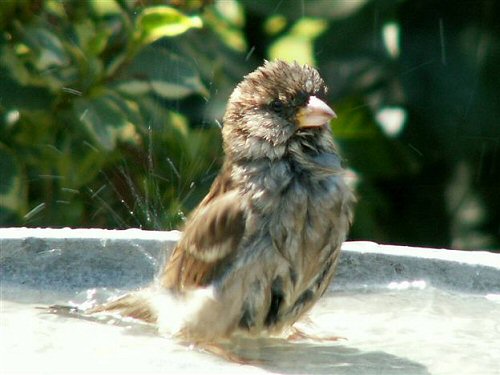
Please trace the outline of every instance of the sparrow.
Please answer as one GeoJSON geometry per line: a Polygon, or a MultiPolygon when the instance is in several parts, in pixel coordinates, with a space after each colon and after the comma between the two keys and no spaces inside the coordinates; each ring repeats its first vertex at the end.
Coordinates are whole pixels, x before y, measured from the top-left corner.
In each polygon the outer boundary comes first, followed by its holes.
{"type": "Polygon", "coordinates": [[[329,122],[337,116],[325,102],[326,86],[318,72],[312,67],[278,60],[268,62],[243,78],[230,96],[223,120],[222,134],[225,157],[221,170],[208,193],[187,220],[181,238],[152,286],[90,309],[88,313],[111,312],[167,327],[169,332],[185,341],[196,343],[208,343],[241,335],[258,336],[283,334],[308,312],[329,286],[338,262],[341,247],[351,225],[355,198],[344,180],[340,157],[334,142],[329,122]]]}

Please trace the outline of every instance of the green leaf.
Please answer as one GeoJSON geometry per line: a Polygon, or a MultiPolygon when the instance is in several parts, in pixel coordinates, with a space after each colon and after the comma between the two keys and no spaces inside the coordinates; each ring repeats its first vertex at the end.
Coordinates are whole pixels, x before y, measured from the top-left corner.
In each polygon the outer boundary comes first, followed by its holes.
{"type": "Polygon", "coordinates": [[[27,44],[36,54],[36,58],[34,62],[36,67],[40,72],[55,66],[60,67],[66,66],[71,62],[60,39],[53,33],[46,28],[38,27],[29,27],[24,30],[25,38],[27,44]]]}
{"type": "Polygon", "coordinates": [[[86,58],[89,53],[95,56],[99,55],[106,47],[111,35],[110,29],[102,28],[98,29],[95,23],[94,23],[89,19],[85,19],[77,23],[75,23],[73,27],[76,37],[74,41],[74,45],[71,47],[76,47],[80,49],[79,51],[86,58]]]}
{"type": "Polygon", "coordinates": [[[13,152],[9,148],[0,143],[0,223],[2,223],[3,218],[12,217],[14,213],[22,214],[27,205],[27,197],[26,193],[27,191],[26,180],[23,176],[23,170],[21,165],[13,152]]]}
{"type": "Polygon", "coordinates": [[[201,18],[197,16],[190,17],[180,12],[176,9],[168,6],[157,6],[155,7],[146,8],[137,19],[137,30],[136,38],[141,44],[146,45],[151,43],[163,37],[171,37],[176,36],[185,32],[191,28],[201,28],[203,25],[201,18]]]}
{"type": "MultiPolygon", "coordinates": [[[[75,100],[75,112],[78,117],[92,136],[104,150],[111,151],[115,149],[118,140],[130,141],[135,142],[137,137],[134,125],[129,122],[127,115],[117,102],[118,99],[109,94],[91,98],[80,98],[75,100]]],[[[121,103],[125,106],[127,104],[121,103]]]]}
{"type": "Polygon", "coordinates": [[[0,108],[20,110],[48,110],[52,104],[53,97],[47,89],[40,87],[22,85],[12,79],[6,71],[0,67],[0,75],[1,79],[0,90],[0,108]]]}
{"type": "Polygon", "coordinates": [[[165,99],[180,99],[194,93],[199,93],[203,95],[208,95],[208,91],[200,80],[199,73],[195,67],[188,61],[177,55],[162,48],[156,48],[148,47],[141,52],[127,69],[122,76],[127,78],[117,82],[116,86],[118,90],[124,94],[137,97],[150,93],[154,93],[165,99]]]}
{"type": "Polygon", "coordinates": [[[89,6],[92,10],[97,16],[102,17],[121,14],[122,12],[121,8],[115,0],[108,0],[104,1],[100,0],[89,0],[89,6]]]}
{"type": "Polygon", "coordinates": [[[26,85],[30,83],[31,77],[29,70],[27,69],[22,60],[18,57],[14,51],[14,49],[5,45],[0,48],[0,77],[2,77],[2,81],[8,74],[19,83],[23,85],[26,85]],[[4,67],[5,73],[1,71],[4,67]]]}

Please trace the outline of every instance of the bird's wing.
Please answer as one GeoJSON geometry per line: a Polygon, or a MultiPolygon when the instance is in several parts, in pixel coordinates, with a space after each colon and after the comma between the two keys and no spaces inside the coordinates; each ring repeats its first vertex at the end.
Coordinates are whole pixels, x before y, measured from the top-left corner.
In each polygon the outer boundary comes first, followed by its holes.
{"type": "Polygon", "coordinates": [[[238,191],[230,188],[220,174],[219,177],[215,180],[209,193],[194,212],[186,225],[181,239],[173,251],[162,275],[161,282],[164,287],[177,291],[181,291],[187,288],[209,285],[220,273],[228,260],[238,247],[245,231],[245,215],[244,204],[238,191]]]}

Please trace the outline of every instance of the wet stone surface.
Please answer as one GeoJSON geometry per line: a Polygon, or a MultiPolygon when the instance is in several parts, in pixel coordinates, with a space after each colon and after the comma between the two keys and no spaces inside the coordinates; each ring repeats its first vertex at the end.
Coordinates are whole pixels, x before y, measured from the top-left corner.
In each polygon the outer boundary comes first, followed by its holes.
{"type": "Polygon", "coordinates": [[[154,327],[131,321],[101,321],[47,313],[46,306],[53,304],[83,303],[90,299],[104,299],[144,285],[151,281],[179,236],[179,232],[148,232],[136,230],[119,231],[58,229],[0,229],[0,279],[1,293],[0,316],[0,373],[27,372],[70,373],[77,372],[210,373],[361,374],[500,374],[498,351],[500,342],[500,255],[485,253],[384,246],[366,242],[346,242],[337,274],[332,287],[311,312],[309,322],[302,323],[302,329],[317,336],[341,336],[347,339],[333,342],[302,341],[293,343],[278,339],[239,339],[227,345],[229,350],[255,363],[251,365],[237,365],[184,346],[169,338],[160,336],[154,327]]]}

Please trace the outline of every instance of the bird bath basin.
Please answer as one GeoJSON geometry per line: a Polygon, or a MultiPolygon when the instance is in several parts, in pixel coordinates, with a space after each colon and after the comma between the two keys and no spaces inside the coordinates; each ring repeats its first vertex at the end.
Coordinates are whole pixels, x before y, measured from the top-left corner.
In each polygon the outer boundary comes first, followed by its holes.
{"type": "Polygon", "coordinates": [[[81,303],[93,299],[100,299],[148,284],[165,259],[164,247],[171,248],[178,238],[179,232],[149,232],[137,230],[113,231],[87,229],[41,229],[9,228],[0,230],[0,373],[86,373],[90,372],[194,373],[373,374],[500,374],[500,255],[488,253],[384,246],[366,242],[349,242],[345,244],[334,283],[310,314],[311,322],[304,323],[307,332],[318,335],[335,335],[347,338],[334,342],[288,342],[276,339],[242,340],[234,343],[233,351],[256,362],[252,365],[237,365],[179,344],[168,338],[159,336],[152,327],[134,322],[103,323],[93,320],[51,314],[39,307],[55,304],[81,303]]]}

